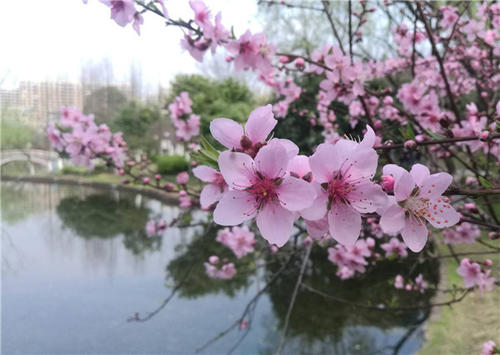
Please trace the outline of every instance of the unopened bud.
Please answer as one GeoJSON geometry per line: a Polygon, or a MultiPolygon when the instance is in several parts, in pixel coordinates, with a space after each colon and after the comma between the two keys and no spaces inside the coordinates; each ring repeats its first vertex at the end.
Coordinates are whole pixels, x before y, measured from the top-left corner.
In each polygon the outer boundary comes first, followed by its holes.
{"type": "Polygon", "coordinates": [[[303,58],[297,58],[295,61],[295,66],[300,69],[305,67],[305,62],[303,58]]]}
{"type": "Polygon", "coordinates": [[[500,233],[496,232],[490,232],[488,235],[489,239],[496,240],[496,239],[500,239],[500,233]]]}
{"type": "Polygon", "coordinates": [[[389,175],[383,175],[380,180],[380,184],[383,189],[388,192],[393,191],[394,185],[394,181],[395,183],[393,176],[389,175]]]}
{"type": "Polygon", "coordinates": [[[404,147],[408,149],[414,149],[412,148],[416,147],[416,142],[413,140],[406,140],[408,141],[404,142],[404,147]]]}
{"type": "Polygon", "coordinates": [[[291,58],[288,56],[280,56],[279,58],[279,62],[283,64],[287,64],[291,62],[291,58]]]}
{"type": "Polygon", "coordinates": [[[488,137],[490,132],[488,131],[482,131],[480,135],[480,139],[482,140],[486,140],[488,137]]]}
{"type": "Polygon", "coordinates": [[[479,212],[475,204],[473,203],[465,203],[464,205],[465,209],[473,213],[477,213],[479,212]]]}

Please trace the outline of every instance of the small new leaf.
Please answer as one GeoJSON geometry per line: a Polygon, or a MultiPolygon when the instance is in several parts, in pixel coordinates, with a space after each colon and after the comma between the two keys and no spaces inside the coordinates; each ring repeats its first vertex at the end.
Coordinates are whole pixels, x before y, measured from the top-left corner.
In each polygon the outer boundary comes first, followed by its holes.
{"type": "Polygon", "coordinates": [[[488,189],[493,187],[493,186],[489,181],[484,178],[480,176],[479,177],[479,181],[480,183],[483,187],[488,189]]]}

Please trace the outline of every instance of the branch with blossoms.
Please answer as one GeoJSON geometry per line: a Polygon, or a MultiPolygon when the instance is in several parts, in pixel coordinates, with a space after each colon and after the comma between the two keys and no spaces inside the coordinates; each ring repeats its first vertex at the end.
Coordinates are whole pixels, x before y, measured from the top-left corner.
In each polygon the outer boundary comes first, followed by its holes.
{"type": "MultiPolygon", "coordinates": [[[[226,227],[216,239],[234,252],[236,259],[253,252],[255,240],[249,228],[253,228],[270,253],[285,250],[287,244],[313,243],[328,251],[328,258],[337,268],[339,279],[355,278],[382,260],[405,259],[410,250],[426,261],[452,257],[460,263],[457,272],[465,280],[463,293],[453,293],[451,300],[428,306],[441,306],[459,302],[476,288],[481,292],[491,290],[495,284],[490,262],[467,258],[482,255],[475,252],[454,253],[453,244],[481,244],[493,253],[499,250],[494,241],[499,238],[500,222],[494,199],[499,194],[500,150],[500,77],[497,69],[500,62],[500,4],[485,2],[477,5],[477,11],[470,16],[466,10],[471,4],[438,7],[426,2],[409,3],[389,2],[372,9],[364,1],[347,3],[347,38],[341,38],[335,24],[329,1],[319,1],[305,5],[305,9],[288,2],[263,2],[266,6],[279,5],[282,9],[311,10],[324,14],[338,43],[319,46],[311,55],[278,51],[266,34],[247,31],[238,36],[224,26],[220,12],[215,15],[201,0],[189,1],[194,17],[188,20],[173,20],[162,1],[102,1],[110,8],[112,18],[120,27],[131,25],[138,34],[148,12],[183,31],[181,46],[200,63],[209,52],[225,51],[227,65],[236,71],[252,71],[260,81],[272,89],[275,95],[272,103],[254,109],[244,125],[227,118],[216,118],[210,122],[210,134],[223,148],[219,150],[199,135],[200,117],[191,110],[192,103],[188,93],[182,93],[168,106],[178,139],[192,144],[193,176],[205,183],[200,192],[188,186],[189,172],[177,176],[176,184],[167,183],[153,171],[149,158],[132,159],[120,134],[112,134],[105,125],[97,126],[90,117],[71,110],[63,111],[60,126],[49,128],[48,133],[55,148],[71,157],[74,163],[92,167],[95,159],[102,159],[136,183],[178,194],[182,208],[200,205],[202,209],[212,212],[214,224],[226,227]],[[391,18],[395,24],[389,37],[397,51],[384,59],[368,60],[355,50],[363,38],[362,25],[381,12],[391,18]],[[300,154],[298,143],[286,136],[278,137],[276,128],[292,120],[295,115],[322,130],[309,155],[300,154]],[[446,244],[451,253],[442,256],[429,253],[440,244],[446,244]],[[312,93],[313,108],[301,107],[305,94],[312,93]],[[301,88],[302,78],[315,78],[314,88],[301,88]],[[489,230],[490,244],[480,235],[489,230]],[[401,12],[400,22],[392,16],[401,12]],[[473,204],[475,197],[482,203],[473,204]],[[427,243],[432,232],[433,242],[427,243]]],[[[208,278],[227,280],[237,275],[235,264],[214,255],[204,265],[208,278]]],[[[394,282],[394,288],[421,292],[429,286],[422,275],[399,276],[394,282]]],[[[163,221],[153,221],[147,225],[148,235],[159,235],[168,225],[163,221]]],[[[302,283],[305,268],[299,275],[293,295],[302,287],[326,298],[333,297],[302,283]]],[[[228,331],[240,325],[255,306],[254,302],[248,305],[243,315],[228,331]]],[[[287,320],[293,310],[295,299],[292,295],[287,320]]]]}

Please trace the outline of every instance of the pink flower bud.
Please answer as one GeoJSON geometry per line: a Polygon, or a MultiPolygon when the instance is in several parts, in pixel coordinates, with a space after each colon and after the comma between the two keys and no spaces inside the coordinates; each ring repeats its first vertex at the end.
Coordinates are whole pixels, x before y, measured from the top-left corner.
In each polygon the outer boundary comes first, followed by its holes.
{"type": "Polygon", "coordinates": [[[465,209],[471,212],[476,213],[478,212],[478,210],[475,204],[473,203],[465,203],[464,205],[465,209]]]}
{"type": "Polygon", "coordinates": [[[388,192],[392,191],[394,187],[395,180],[394,179],[391,175],[383,175],[380,180],[380,184],[383,189],[388,192]]]}
{"type": "Polygon", "coordinates": [[[375,121],[374,123],[374,127],[375,129],[379,129],[381,128],[383,124],[382,125],[382,121],[375,121]]]}
{"type": "Polygon", "coordinates": [[[416,142],[413,140],[406,140],[408,141],[404,142],[404,147],[410,149],[414,148],[416,146],[416,142]]]}
{"type": "Polygon", "coordinates": [[[305,62],[303,58],[297,58],[295,61],[295,66],[300,69],[305,67],[305,62]]]}
{"type": "Polygon", "coordinates": [[[477,184],[477,179],[473,177],[467,177],[465,181],[465,184],[468,185],[473,185],[477,184]]]}
{"type": "Polygon", "coordinates": [[[424,142],[426,138],[425,135],[416,135],[415,137],[415,141],[419,143],[423,142],[423,140],[424,142]]]}
{"type": "Polygon", "coordinates": [[[219,263],[219,261],[220,261],[218,256],[210,256],[209,259],[210,264],[211,264],[215,265],[219,263]]]}
{"type": "Polygon", "coordinates": [[[393,103],[393,98],[390,96],[385,96],[383,99],[383,104],[386,105],[392,105],[393,103]]]}
{"type": "Polygon", "coordinates": [[[490,232],[488,235],[489,238],[493,240],[499,239],[500,237],[500,233],[494,232],[490,232]]]}
{"type": "Polygon", "coordinates": [[[182,197],[183,197],[187,196],[187,192],[184,190],[180,190],[179,192],[179,196],[182,197]]]}
{"type": "Polygon", "coordinates": [[[313,240],[312,239],[310,236],[308,236],[304,239],[303,243],[306,245],[307,245],[311,244],[313,240]]]}
{"type": "Polygon", "coordinates": [[[487,266],[492,266],[493,264],[493,263],[491,259],[487,259],[483,261],[483,264],[487,266]]]}
{"type": "Polygon", "coordinates": [[[163,221],[159,221],[157,225],[157,227],[159,230],[163,230],[166,229],[167,225],[166,225],[165,221],[161,220],[163,221]]]}
{"type": "Polygon", "coordinates": [[[249,324],[250,323],[244,320],[242,320],[240,324],[240,330],[244,330],[244,329],[248,328],[249,324]]]}
{"type": "Polygon", "coordinates": [[[174,190],[174,185],[170,183],[168,183],[163,186],[163,190],[168,191],[166,192],[170,192],[174,190]]]}
{"type": "Polygon", "coordinates": [[[412,290],[412,286],[409,284],[408,283],[405,287],[405,288],[407,291],[411,291],[412,290]]]}
{"type": "Polygon", "coordinates": [[[150,180],[150,178],[148,177],[144,177],[142,180],[143,184],[149,184],[150,180]]]}
{"type": "Polygon", "coordinates": [[[287,56],[280,56],[279,58],[279,62],[283,64],[286,64],[290,62],[291,60],[291,58],[287,56]]]}
{"type": "Polygon", "coordinates": [[[178,184],[183,185],[187,184],[187,183],[189,180],[189,174],[186,172],[182,172],[177,175],[176,180],[178,184]]]}
{"type": "Polygon", "coordinates": [[[490,132],[488,131],[482,131],[480,135],[480,139],[484,140],[488,138],[490,132]]]}
{"type": "Polygon", "coordinates": [[[123,169],[119,169],[118,172],[119,175],[124,175],[125,171],[123,169]]]}
{"type": "Polygon", "coordinates": [[[161,179],[161,175],[159,174],[155,174],[154,177],[156,180],[160,180],[161,179]]]}
{"type": "Polygon", "coordinates": [[[225,59],[225,61],[229,63],[230,62],[231,62],[234,58],[230,56],[226,56],[225,59]]]}

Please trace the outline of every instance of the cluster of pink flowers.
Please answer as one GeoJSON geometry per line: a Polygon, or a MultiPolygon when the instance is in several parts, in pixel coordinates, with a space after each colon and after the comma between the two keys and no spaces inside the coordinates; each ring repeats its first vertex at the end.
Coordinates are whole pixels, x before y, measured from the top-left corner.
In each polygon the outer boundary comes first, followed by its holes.
{"type": "MultiPolygon", "coordinates": [[[[144,20],[141,12],[136,9],[134,0],[98,0],[110,8],[111,18],[120,26],[124,27],[131,23],[134,30],[140,35],[140,26],[143,24],[144,20]]],[[[168,14],[166,8],[164,4],[164,0],[153,0],[160,5],[160,10],[164,17],[168,19],[168,14]]],[[[83,0],[84,4],[89,0],[83,0]]]]}
{"type": "Polygon", "coordinates": [[[211,121],[210,130],[215,139],[229,150],[220,153],[218,161],[220,173],[208,167],[198,167],[195,173],[210,184],[204,190],[204,207],[218,201],[214,214],[214,220],[217,224],[232,226],[254,218],[263,238],[280,247],[286,243],[293,229],[294,222],[300,217],[304,218],[309,233],[313,238],[320,239],[328,234],[343,245],[353,246],[360,234],[362,214],[375,212],[381,215],[381,226],[383,231],[390,234],[401,233],[406,244],[412,251],[420,251],[426,243],[428,233],[424,221],[428,220],[436,229],[455,225],[459,220],[459,216],[442,194],[451,182],[451,176],[445,173],[431,174],[427,168],[419,164],[415,165],[410,173],[395,165],[384,166],[385,181],[384,188],[394,187],[394,198],[388,196],[381,186],[372,181],[377,168],[378,156],[373,147],[376,137],[371,127],[367,127],[366,135],[359,143],[348,139],[340,139],[334,144],[326,143],[319,145],[312,157],[298,155],[298,147],[289,140],[276,138],[266,140],[276,124],[270,105],[253,110],[244,128],[238,123],[225,117],[211,121]],[[389,187],[387,181],[393,182],[389,187]]]}
{"type": "Polygon", "coordinates": [[[480,229],[475,225],[468,223],[464,222],[459,225],[454,229],[444,230],[442,233],[444,237],[444,243],[449,244],[460,244],[462,243],[473,244],[480,235],[480,229]]]}
{"type": "Polygon", "coordinates": [[[254,246],[255,242],[254,235],[246,226],[238,227],[236,226],[230,229],[226,227],[218,232],[216,240],[231,249],[237,258],[239,259],[250,253],[254,252],[254,246]]]}
{"type": "MultiPolygon", "coordinates": [[[[496,278],[490,277],[491,269],[482,269],[480,265],[476,262],[472,262],[469,258],[465,258],[461,260],[459,268],[457,269],[457,273],[464,278],[464,284],[466,288],[471,288],[477,286],[482,294],[485,290],[490,292],[492,288],[496,278]]],[[[491,261],[486,263],[491,267],[491,261]]]]}
{"type": "Polygon", "coordinates": [[[236,269],[233,263],[228,263],[226,259],[221,263],[217,256],[210,256],[209,261],[204,263],[205,270],[207,275],[212,278],[222,279],[226,280],[234,277],[236,273],[236,269]]]}
{"type": "MultiPolygon", "coordinates": [[[[310,57],[277,54],[276,48],[263,33],[245,32],[239,37],[231,33],[222,25],[220,12],[214,17],[202,0],[189,1],[195,16],[189,22],[169,20],[162,0],[142,4],[157,10],[171,24],[186,28],[181,44],[196,60],[202,61],[209,49],[213,54],[220,45],[229,53],[225,60],[237,70],[255,71],[259,79],[275,91],[278,102],[253,110],[244,126],[225,117],[212,120],[210,128],[213,137],[227,149],[219,154],[216,168],[199,165],[192,173],[206,184],[201,192],[200,203],[203,209],[214,209],[213,220],[222,226],[235,226],[254,219],[261,234],[275,251],[287,242],[298,220],[302,219],[310,236],[316,240],[333,239],[340,243],[329,249],[329,259],[337,265],[339,277],[346,279],[365,271],[371,257],[380,257],[373,252],[375,241],[362,232],[362,218],[366,217],[367,224],[376,238],[392,238],[381,246],[387,256],[408,256],[407,247],[416,253],[426,246],[430,227],[440,229],[451,227],[459,223],[461,217],[444,195],[452,181],[452,175],[443,172],[432,174],[424,165],[414,164],[409,172],[396,164],[385,165],[379,184],[373,180],[378,168],[378,155],[373,147],[393,144],[383,140],[382,134],[387,126],[409,125],[401,145],[406,152],[422,149],[421,144],[436,137],[467,138],[455,145],[432,144],[427,146],[428,152],[438,157],[459,157],[462,150],[472,161],[477,153],[483,153],[500,165],[500,144],[489,138],[497,132],[500,116],[498,60],[500,56],[500,4],[482,2],[472,16],[461,16],[454,6],[442,6],[432,14],[417,18],[413,30],[404,23],[397,24],[392,32],[400,57],[375,62],[363,60],[342,48],[328,44],[315,49],[310,57]],[[312,124],[322,126],[325,142],[319,145],[311,156],[299,155],[299,148],[288,139],[270,138],[277,123],[276,117],[286,118],[291,104],[304,92],[289,75],[290,71],[319,76],[316,110],[296,109],[291,110],[312,124]],[[360,122],[370,122],[360,142],[340,136],[338,118],[346,116],[344,112],[336,112],[334,102],[348,107],[347,123],[352,128],[360,128],[360,122]],[[411,79],[398,87],[372,88],[371,81],[394,74],[403,79],[411,71],[411,79]],[[463,113],[454,100],[478,96],[479,105],[470,102],[463,113]],[[416,23],[436,19],[431,29],[416,23]]],[[[118,161],[125,149],[106,127],[80,123],[67,125],[69,129],[49,127],[49,136],[56,149],[68,152],[75,162],[90,164],[90,159],[103,155],[118,161]]],[[[169,107],[179,140],[188,141],[199,134],[200,117],[192,113],[190,96],[183,91],[169,107]]],[[[240,258],[253,250],[254,236],[246,226],[222,229],[217,238],[240,258]]],[[[111,16],[121,27],[131,23],[138,33],[143,19],[132,0],[101,0],[111,8],[111,16]]],[[[458,270],[467,287],[477,286],[482,290],[491,288],[494,279],[476,263],[464,258],[458,270]]],[[[479,229],[470,223],[460,223],[456,229],[443,231],[445,243],[472,243],[479,235],[479,229]]],[[[236,271],[233,264],[224,263],[220,269],[218,257],[211,257],[205,266],[210,277],[231,278],[236,271]]],[[[180,206],[188,209],[194,202],[185,190],[189,176],[182,172],[177,178],[180,206]]],[[[402,275],[397,275],[395,287],[423,292],[428,285],[421,275],[405,285],[402,275]]],[[[467,177],[466,183],[487,186],[489,182],[467,177]]],[[[362,15],[357,14],[360,28],[364,14],[370,11],[362,1],[362,15]]],[[[477,208],[465,205],[468,212],[477,213],[477,208]]],[[[359,41],[363,35],[360,30],[355,36],[359,41]]],[[[143,183],[149,184],[149,178],[144,178],[143,183]]]]}
{"type": "Polygon", "coordinates": [[[338,266],[337,276],[343,279],[348,279],[353,277],[357,273],[364,273],[368,264],[367,258],[372,257],[375,241],[372,237],[365,239],[360,239],[351,246],[345,246],[338,244],[334,247],[328,249],[329,254],[328,259],[333,263],[338,266]]]}
{"type": "Polygon", "coordinates": [[[406,284],[402,275],[397,275],[395,278],[394,286],[398,289],[404,289],[408,291],[418,291],[422,293],[427,289],[428,285],[428,284],[424,279],[422,274],[419,274],[415,279],[414,281],[406,284]]]}
{"type": "Polygon", "coordinates": [[[67,153],[70,157],[75,165],[80,165],[87,166],[90,170],[94,164],[93,160],[97,158],[102,158],[111,161],[115,167],[122,167],[126,156],[127,146],[120,133],[111,133],[109,128],[106,124],[96,125],[93,115],[84,115],[76,108],[61,108],[61,118],[57,126],[49,125],[47,129],[47,133],[52,146],[58,151],[67,153]]]}
{"type": "Polygon", "coordinates": [[[164,220],[159,221],[153,220],[149,220],[146,225],[145,230],[146,230],[146,234],[148,237],[159,236],[162,231],[166,230],[167,226],[164,220]]]}
{"type": "Polygon", "coordinates": [[[177,138],[182,141],[189,141],[193,138],[199,135],[200,120],[200,116],[193,113],[191,107],[193,103],[187,92],[181,92],[168,107],[170,114],[170,118],[175,127],[177,138]]]}
{"type": "Polygon", "coordinates": [[[381,244],[381,248],[386,252],[385,256],[388,257],[393,255],[398,256],[404,258],[408,256],[406,245],[398,240],[397,238],[391,238],[389,242],[381,244]]]}

